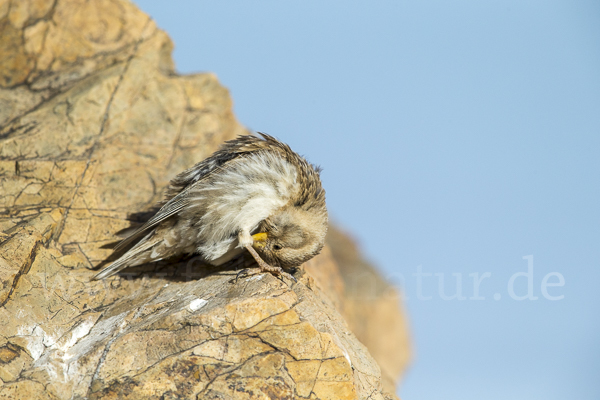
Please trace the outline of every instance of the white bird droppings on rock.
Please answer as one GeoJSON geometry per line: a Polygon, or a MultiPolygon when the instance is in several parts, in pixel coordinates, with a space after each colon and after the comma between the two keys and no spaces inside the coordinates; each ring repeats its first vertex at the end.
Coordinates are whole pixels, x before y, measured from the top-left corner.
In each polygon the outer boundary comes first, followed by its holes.
{"type": "Polygon", "coordinates": [[[204,305],[208,303],[208,301],[203,299],[198,299],[198,298],[190,302],[189,307],[191,311],[196,311],[203,307],[204,305]]]}

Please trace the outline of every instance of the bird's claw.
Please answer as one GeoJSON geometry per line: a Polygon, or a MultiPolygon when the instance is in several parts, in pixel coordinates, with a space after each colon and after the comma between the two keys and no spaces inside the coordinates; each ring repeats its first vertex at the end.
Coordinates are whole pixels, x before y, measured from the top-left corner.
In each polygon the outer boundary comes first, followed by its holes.
{"type": "Polygon", "coordinates": [[[296,283],[298,282],[296,278],[291,274],[286,272],[282,272],[282,274],[283,274],[290,279],[296,283]]]}
{"type": "Polygon", "coordinates": [[[277,276],[285,277],[291,280],[295,283],[297,283],[297,279],[291,274],[279,268],[276,270],[268,269],[270,270],[264,270],[260,268],[247,268],[240,271],[236,274],[235,282],[237,282],[240,278],[244,278],[263,273],[267,272],[277,276]]]}
{"type": "Polygon", "coordinates": [[[246,277],[250,275],[248,275],[249,269],[245,268],[237,273],[235,279],[236,284],[240,277],[246,277]]]}
{"type": "Polygon", "coordinates": [[[253,270],[258,271],[253,274],[264,272],[269,272],[276,275],[284,276],[293,281],[297,284],[297,281],[295,277],[287,272],[286,272],[280,267],[275,267],[268,264],[263,260],[252,246],[248,244],[245,247],[253,257],[258,264],[258,268],[252,269],[253,270]]]}
{"type": "Polygon", "coordinates": [[[245,277],[261,273],[268,272],[274,275],[279,276],[284,276],[296,283],[297,283],[297,279],[291,274],[285,271],[280,267],[275,267],[268,264],[261,258],[251,245],[247,245],[246,248],[250,253],[258,264],[258,268],[245,269],[239,272],[236,276],[236,282],[241,276],[245,277]]]}

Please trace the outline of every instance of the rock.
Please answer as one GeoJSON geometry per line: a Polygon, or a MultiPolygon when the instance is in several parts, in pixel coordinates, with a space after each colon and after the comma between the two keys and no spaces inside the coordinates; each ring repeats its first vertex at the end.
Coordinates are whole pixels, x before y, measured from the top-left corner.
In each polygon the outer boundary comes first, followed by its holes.
{"type": "Polygon", "coordinates": [[[406,363],[405,330],[393,289],[373,292],[369,303],[355,297],[345,270],[361,263],[359,255],[350,261],[340,259],[335,242],[298,274],[299,283],[284,282],[269,274],[238,279],[235,269],[252,262],[247,257],[226,269],[206,267],[193,258],[141,267],[103,281],[90,281],[96,267],[106,261],[117,231],[131,226],[131,213],[149,210],[160,198],[169,178],[212,153],[220,143],[246,131],[233,117],[229,95],[212,74],[181,76],[173,73],[170,39],[146,16],[127,0],[0,1],[0,201],[0,398],[131,398],[248,399],[252,398],[393,399],[393,384],[406,363]]]}
{"type": "MultiPolygon", "coordinates": [[[[384,387],[391,392],[395,391],[399,379],[408,365],[411,356],[409,331],[406,318],[401,306],[401,294],[391,285],[384,280],[373,266],[364,260],[353,240],[334,226],[329,227],[327,242],[333,261],[339,272],[336,274],[342,282],[337,284],[342,290],[338,308],[354,334],[366,346],[381,368],[384,387]]],[[[323,270],[319,265],[315,268],[308,264],[307,271],[314,275],[323,270]]],[[[316,281],[333,282],[333,278],[324,278],[316,281]]],[[[330,290],[323,290],[329,295],[338,291],[330,290]]],[[[322,259],[317,259],[318,264],[322,264],[322,259]]]]}

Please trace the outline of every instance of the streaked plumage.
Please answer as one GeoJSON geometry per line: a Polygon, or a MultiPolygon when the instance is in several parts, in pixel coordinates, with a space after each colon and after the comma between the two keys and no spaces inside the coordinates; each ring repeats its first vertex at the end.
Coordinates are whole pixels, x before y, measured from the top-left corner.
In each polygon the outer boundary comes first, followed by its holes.
{"type": "Polygon", "coordinates": [[[198,254],[208,263],[220,265],[238,256],[246,249],[253,255],[262,271],[281,273],[285,269],[297,266],[318,254],[323,246],[327,225],[327,214],[324,191],[319,178],[319,169],[314,167],[283,143],[268,135],[260,133],[261,137],[250,135],[242,136],[227,142],[216,152],[208,158],[176,176],[171,182],[160,210],[141,227],[120,243],[114,250],[117,251],[135,243],[127,252],[96,275],[94,279],[101,279],[112,275],[125,268],[184,254],[198,254]]]}

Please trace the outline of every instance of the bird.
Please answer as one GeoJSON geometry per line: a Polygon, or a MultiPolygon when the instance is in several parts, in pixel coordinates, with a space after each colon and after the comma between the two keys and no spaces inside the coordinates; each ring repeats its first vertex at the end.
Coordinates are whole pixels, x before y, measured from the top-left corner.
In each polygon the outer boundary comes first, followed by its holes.
{"type": "Polygon", "coordinates": [[[222,265],[240,256],[247,250],[259,266],[245,272],[251,274],[266,272],[295,279],[288,271],[298,266],[320,253],[324,245],[328,222],[325,194],[320,178],[321,168],[311,164],[285,144],[272,136],[261,132],[254,134],[242,135],[226,142],[212,155],[174,177],[165,191],[164,200],[157,205],[158,211],[146,222],[113,248],[115,253],[131,247],[117,259],[94,276],[95,280],[107,278],[126,268],[181,255],[199,255],[203,261],[216,266],[222,265]]]}

